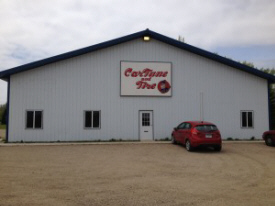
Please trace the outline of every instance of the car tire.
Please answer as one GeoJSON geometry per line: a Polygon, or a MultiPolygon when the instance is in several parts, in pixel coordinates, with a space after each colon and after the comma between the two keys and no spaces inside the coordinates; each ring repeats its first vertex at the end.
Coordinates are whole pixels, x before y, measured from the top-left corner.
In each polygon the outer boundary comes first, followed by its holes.
{"type": "Polygon", "coordinates": [[[172,144],[177,144],[177,143],[173,135],[171,136],[172,142],[172,144]]]}
{"type": "Polygon", "coordinates": [[[214,147],[214,150],[219,152],[220,150],[221,152],[222,146],[220,145],[218,145],[214,147]]]}
{"type": "Polygon", "coordinates": [[[193,146],[192,148],[191,144],[189,140],[186,140],[185,145],[187,151],[189,151],[189,152],[193,150],[193,146]]]}
{"type": "Polygon", "coordinates": [[[265,139],[265,142],[267,146],[273,146],[273,144],[274,144],[272,140],[272,136],[271,135],[267,135],[265,139]]]}

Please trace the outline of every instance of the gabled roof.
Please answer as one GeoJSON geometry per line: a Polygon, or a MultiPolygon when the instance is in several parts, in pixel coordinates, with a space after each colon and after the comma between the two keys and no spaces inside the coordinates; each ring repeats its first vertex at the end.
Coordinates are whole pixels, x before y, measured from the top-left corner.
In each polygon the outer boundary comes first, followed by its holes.
{"type": "Polygon", "coordinates": [[[9,76],[17,73],[25,71],[56,62],[67,59],[99,50],[105,48],[140,38],[146,35],[150,36],[152,38],[168,44],[176,47],[193,53],[201,56],[229,66],[238,69],[242,71],[247,72],[262,78],[266,79],[270,82],[275,82],[275,76],[268,74],[257,69],[253,68],[232,60],[225,58],[215,54],[176,40],[147,29],[142,31],[108,41],[91,46],[80,49],[62,54],[41,60],[30,63],[20,66],[16,67],[0,72],[0,79],[7,80],[9,76]]]}

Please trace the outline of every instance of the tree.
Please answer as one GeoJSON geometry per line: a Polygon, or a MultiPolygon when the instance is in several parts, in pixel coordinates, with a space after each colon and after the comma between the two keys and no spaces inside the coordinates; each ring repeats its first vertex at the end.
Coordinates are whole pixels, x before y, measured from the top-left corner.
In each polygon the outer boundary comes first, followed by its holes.
{"type": "Polygon", "coordinates": [[[185,41],[184,37],[183,37],[179,35],[178,40],[179,41],[184,43],[185,41]]]}
{"type": "Polygon", "coordinates": [[[256,68],[252,62],[242,61],[244,62],[239,62],[247,66],[254,68],[256,68]]]}
{"type": "Polygon", "coordinates": [[[261,68],[260,70],[270,74],[275,75],[275,68],[270,69],[268,68],[264,69],[266,68],[261,68]]]}
{"type": "Polygon", "coordinates": [[[7,113],[6,104],[2,104],[4,105],[0,105],[0,120],[1,124],[6,124],[6,117],[7,113]]]}

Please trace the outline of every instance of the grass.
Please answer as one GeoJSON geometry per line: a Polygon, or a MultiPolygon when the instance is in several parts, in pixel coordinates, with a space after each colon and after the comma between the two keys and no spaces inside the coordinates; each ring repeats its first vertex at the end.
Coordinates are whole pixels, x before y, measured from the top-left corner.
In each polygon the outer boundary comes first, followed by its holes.
{"type": "Polygon", "coordinates": [[[6,129],[6,125],[0,125],[0,129],[6,129]]]}

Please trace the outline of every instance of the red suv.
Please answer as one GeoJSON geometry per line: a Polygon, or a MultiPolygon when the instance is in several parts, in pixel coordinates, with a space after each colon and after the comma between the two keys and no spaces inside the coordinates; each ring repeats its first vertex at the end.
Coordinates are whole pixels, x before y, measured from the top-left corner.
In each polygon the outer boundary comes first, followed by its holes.
{"type": "Polygon", "coordinates": [[[212,147],[217,151],[221,151],[222,145],[221,136],[217,126],[212,123],[203,121],[188,121],[180,124],[176,127],[172,133],[172,143],[175,144],[179,143],[185,145],[187,150],[190,151],[194,149],[196,147],[202,146],[207,147],[212,147]]]}

